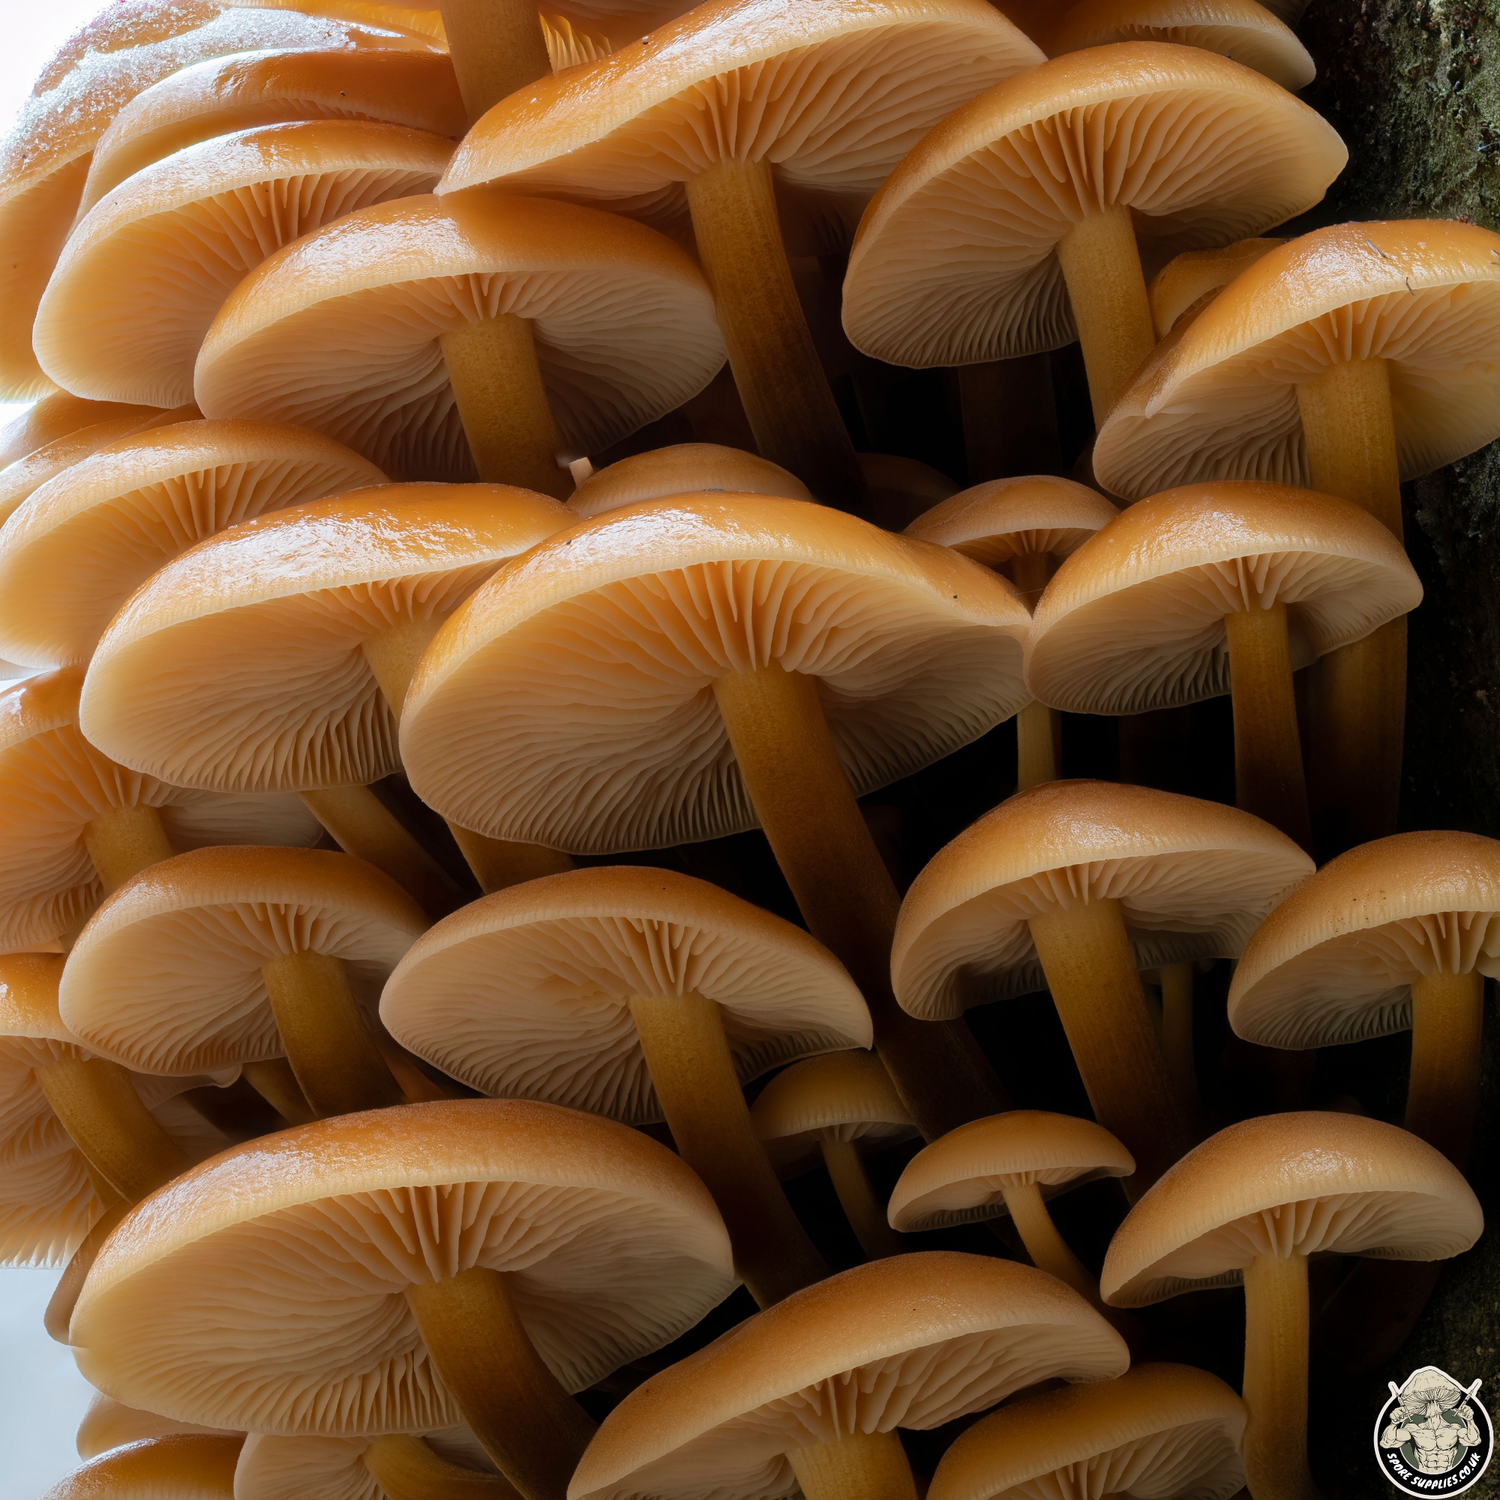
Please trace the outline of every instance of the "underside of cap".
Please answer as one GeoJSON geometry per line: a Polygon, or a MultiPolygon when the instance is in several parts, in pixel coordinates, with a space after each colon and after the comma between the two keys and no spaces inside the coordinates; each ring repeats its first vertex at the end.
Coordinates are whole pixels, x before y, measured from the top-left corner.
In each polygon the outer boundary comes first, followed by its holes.
{"type": "Polygon", "coordinates": [[[1063,477],[1043,475],[996,479],[973,486],[932,507],[906,528],[906,535],[954,549],[996,570],[1020,556],[1048,554],[1058,558],[1066,557],[1117,514],[1116,508],[1096,491],[1063,477]]]}
{"type": "Polygon", "coordinates": [[[17,1166],[0,1174],[0,1267],[55,1267],[67,1263],[105,1207],[95,1189],[82,1154],[70,1148],[17,1166]]]}
{"type": "Polygon", "coordinates": [[[608,511],[642,501],[698,492],[730,492],[764,494],[809,501],[814,498],[800,480],[778,465],[741,449],[706,443],[691,443],[671,446],[633,455],[599,470],[582,483],[568,501],[569,510],[582,519],[591,519],[608,511]]]}

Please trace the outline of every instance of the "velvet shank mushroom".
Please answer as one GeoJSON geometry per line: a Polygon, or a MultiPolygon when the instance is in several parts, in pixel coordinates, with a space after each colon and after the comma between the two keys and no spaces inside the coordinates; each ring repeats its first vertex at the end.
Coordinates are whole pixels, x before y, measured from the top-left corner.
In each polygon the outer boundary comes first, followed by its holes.
{"type": "Polygon", "coordinates": [[[203,1427],[199,1424],[185,1423],[127,1406],[95,1391],[79,1423],[75,1444],[79,1458],[86,1461],[117,1448],[145,1440],[171,1436],[192,1435],[236,1436],[222,1430],[203,1427]]]}
{"type": "Polygon", "coordinates": [[[616,852],[712,838],[761,823],[810,929],[850,971],[871,1006],[877,1047],[914,1119],[930,1133],[1002,1107],[975,1051],[962,1034],[909,1023],[890,998],[886,956],[899,899],[854,799],[971,741],[1021,706],[1015,667],[1030,616],[1007,584],[965,559],[807,502],[729,494],[644,502],[577,525],[507,565],[454,615],[422,657],[402,718],[401,751],[414,788],[431,806],[467,828],[580,853],[616,852]]]}
{"type": "Polygon", "coordinates": [[[38,400],[0,429],[0,472],[39,449],[83,429],[123,419],[142,424],[161,414],[156,408],[142,408],[127,403],[95,402],[64,391],[57,391],[38,400]]]}
{"type": "Polygon", "coordinates": [[[423,1435],[397,1434],[375,1437],[284,1436],[253,1434],[247,1439],[235,1472],[235,1500],[517,1500],[517,1491],[499,1475],[483,1449],[466,1429],[455,1428],[423,1435]]]}
{"type": "Polygon", "coordinates": [[[1167,263],[1150,281],[1148,294],[1158,339],[1165,339],[1180,324],[1194,316],[1243,270],[1266,254],[1284,244],[1286,240],[1276,237],[1252,237],[1215,249],[1183,252],[1167,263]]]}
{"type": "Polygon", "coordinates": [[[1307,855],[1275,828],[1239,810],[1151,789],[1092,781],[1060,781],[1019,793],[980,819],[938,853],[913,883],[902,906],[891,960],[895,994],[910,1014],[935,1019],[957,1016],[969,1006],[1049,988],[1099,1123],[1119,1138],[1137,1163],[1126,1190],[1137,1197],[1192,1144],[1184,1105],[1174,1095],[1144,998],[1138,969],[1206,956],[1236,956],[1263,915],[1313,867],[1307,855]]]}
{"type": "Polygon", "coordinates": [[[468,1426],[525,1500],[560,1500],[593,1426],[570,1396],[630,1360],[668,1344],[726,1296],[733,1285],[728,1239],[706,1190],[677,1156],[625,1126],[551,1106],[515,1101],[473,1100],[412,1105],[319,1121],[221,1154],[151,1197],[126,1218],[98,1254],[72,1318],[75,1355],[87,1379],[116,1398],[186,1420],[274,1434],[375,1435],[468,1426]]]}
{"type": "Polygon", "coordinates": [[[706,491],[769,495],[809,501],[814,498],[799,480],[780,466],[740,449],[705,443],[689,443],[662,448],[628,457],[595,472],[578,487],[568,503],[570,510],[586,520],[640,501],[706,491]]]}
{"type": "Polygon", "coordinates": [[[46,1491],[40,1500],[234,1500],[234,1474],[244,1436],[236,1435],[176,1435],[132,1443],[104,1454],[79,1468],[46,1491]]]}

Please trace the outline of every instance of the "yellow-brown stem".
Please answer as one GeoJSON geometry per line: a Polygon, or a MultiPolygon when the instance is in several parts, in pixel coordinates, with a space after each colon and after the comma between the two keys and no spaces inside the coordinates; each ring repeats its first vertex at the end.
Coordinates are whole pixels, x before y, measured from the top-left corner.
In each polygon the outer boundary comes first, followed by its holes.
{"type": "Polygon", "coordinates": [[[525,85],[547,75],[552,69],[536,0],[440,0],[444,29],[465,107],[471,125],[499,101],[525,85]]]}
{"type": "Polygon", "coordinates": [[[824,373],[799,300],[783,244],[769,163],[725,160],[688,180],[687,193],[700,262],[710,285],[733,374],[760,454],[796,474],[822,502],[869,518],[871,505],[850,439],[824,373]]]}
{"type": "Polygon", "coordinates": [[[83,833],[85,845],[101,881],[107,897],[127,881],[150,866],[173,856],[174,852],[165,834],[159,811],[154,807],[138,805],[109,808],[85,825],[83,833]]]}
{"type": "Polygon", "coordinates": [[[277,956],[262,966],[262,975],[290,1066],[309,1104],[322,1117],[404,1103],[404,1096],[379,1053],[369,1027],[351,991],[343,961],[327,954],[303,950],[277,956]]]}
{"type": "Polygon", "coordinates": [[[1466,1166],[1478,1097],[1484,988],[1484,977],[1476,971],[1464,973],[1440,973],[1419,977],[1412,985],[1412,1036],[1409,1084],[1404,1123],[1407,1129],[1438,1149],[1462,1170],[1466,1166]]]}
{"type": "Polygon", "coordinates": [[[968,481],[971,486],[988,480],[1020,474],[1061,474],[1062,457],[1049,354],[1037,354],[961,367],[958,373],[968,481]]]}
{"type": "Polygon", "coordinates": [[[931,1140],[962,1123],[1010,1108],[1005,1092],[962,1022],[928,1022],[911,1017],[897,1005],[890,984],[890,949],[900,900],[846,779],[821,707],[816,678],[786,672],[775,662],[760,670],[717,678],[714,690],[747,792],[809,930],[840,959],[862,990],[873,1017],[876,1048],[901,1098],[925,1137],[931,1140]]]}
{"type": "Polygon", "coordinates": [[[537,1353],[515,1309],[503,1272],[475,1267],[445,1281],[408,1286],[406,1295],[436,1373],[458,1406],[464,1420],[505,1477],[526,1500],[565,1500],[570,1479],[595,1426],[537,1353]]]}
{"type": "Polygon", "coordinates": [[[72,1314],[86,1278],[104,1242],[134,1205],[129,1201],[105,1198],[104,1211],[92,1227],[70,1259],[59,1280],[44,1312],[44,1327],[52,1339],[65,1345],[69,1343],[69,1327],[72,1314]]]}
{"type": "Polygon", "coordinates": [[[910,1465],[895,1431],[870,1433],[854,1432],[825,1443],[790,1450],[787,1455],[805,1500],[917,1500],[917,1489],[910,1465]]]}
{"type": "Polygon", "coordinates": [[[410,1435],[393,1435],[376,1439],[364,1453],[363,1464],[389,1500],[514,1500],[518,1492],[503,1476],[480,1472],[450,1463],[432,1450],[421,1438],[410,1435]]]}
{"type": "Polygon", "coordinates": [[[563,463],[563,444],[547,397],[530,320],[504,312],[441,335],[440,344],[459,413],[481,480],[527,487],[558,499],[567,499],[573,489],[571,472],[563,463]]]}
{"type": "Polygon", "coordinates": [[[1156,344],[1155,331],[1130,210],[1124,205],[1090,214],[1073,226],[1059,242],[1055,250],[1066,283],[1086,369],[1096,427],[1100,426],[1132,375],[1156,344]]]}
{"type": "Polygon", "coordinates": [[[1137,1172],[1123,1180],[1127,1195],[1135,1200],[1193,1145],[1193,1136],[1184,1111],[1174,1093],[1147,1006],[1118,900],[1101,899],[1037,914],[1028,923],[1050,990],[1097,1120],[1123,1142],[1135,1158],[1137,1172]]]}
{"type": "Polygon", "coordinates": [[[390,877],[413,897],[431,920],[437,920],[463,904],[463,897],[452,880],[433,858],[367,786],[343,786],[304,791],[300,794],[304,803],[345,852],[365,860],[390,877]]]}
{"type": "Polygon", "coordinates": [[[1309,1301],[1306,1257],[1295,1253],[1287,1258],[1268,1253],[1255,1257],[1244,1270],[1246,1334],[1242,1393],[1248,1412],[1244,1443],[1248,1487],[1256,1500],[1321,1500],[1308,1466],[1307,1427],[1309,1335],[1309,1301]]]}
{"type": "Polygon", "coordinates": [[[1162,995],[1162,1051],[1175,1095],[1197,1128],[1201,1114],[1201,1098],[1197,1082],[1194,1046],[1194,976],[1192,963],[1162,965],[1160,972],[1162,995]]]}
{"type": "Polygon", "coordinates": [[[634,997],[629,1004],[648,1069],[679,1154],[701,1177],[720,1210],[731,1241],[738,1272],[760,1307],[766,1307],[827,1276],[829,1270],[794,1214],[755,1133],[734,1066],[718,1004],[692,992],[681,996],[634,997]]]}
{"type": "Polygon", "coordinates": [[[415,1060],[394,1038],[377,1026],[372,1029],[372,1038],[382,1058],[408,1102],[430,1102],[445,1099],[468,1097],[455,1086],[435,1081],[420,1069],[415,1060]]]}
{"type": "Polygon", "coordinates": [[[103,1058],[67,1058],[35,1068],[35,1078],[61,1124],[90,1165],[123,1198],[134,1203],[187,1169],[191,1162],[144,1106],[125,1068],[103,1058]]]}
{"type": "Polygon", "coordinates": [[[1286,605],[1278,601],[1267,608],[1256,606],[1228,614],[1224,620],[1230,669],[1233,710],[1237,806],[1269,822],[1308,851],[1312,842],[1293,682],[1286,605]]]}
{"type": "Polygon", "coordinates": [[[244,1064],[241,1071],[247,1083],[291,1125],[308,1124],[318,1117],[308,1103],[289,1063],[283,1057],[244,1064]]]}
{"type": "Polygon", "coordinates": [[[1364,359],[1337,363],[1297,387],[1297,397],[1312,489],[1356,503],[1382,522],[1400,540],[1403,535],[1399,466],[1387,360],[1364,359]]]}
{"type": "Polygon", "coordinates": [[[858,1148],[854,1142],[839,1139],[831,1133],[825,1133],[820,1140],[821,1153],[836,1195],[848,1221],[869,1260],[904,1254],[908,1248],[900,1234],[889,1226],[886,1206],[877,1199],[858,1148]]]}

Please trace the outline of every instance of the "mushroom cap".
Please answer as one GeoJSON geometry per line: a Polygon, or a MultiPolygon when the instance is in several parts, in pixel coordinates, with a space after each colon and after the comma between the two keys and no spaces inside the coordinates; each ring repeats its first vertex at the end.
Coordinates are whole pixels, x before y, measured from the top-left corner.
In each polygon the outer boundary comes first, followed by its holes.
{"type": "Polygon", "coordinates": [[[201,420],[176,423],[110,442],[35,490],[0,533],[0,653],[37,667],[87,663],[102,632],[123,602],[158,569],[198,541],[257,515],[352,488],[380,484],[384,475],[353,452],[322,436],[282,423],[201,420]]]}
{"type": "Polygon", "coordinates": [[[223,303],[245,276],[275,250],[359,208],[425,193],[436,183],[453,147],[447,138],[397,125],[357,120],[316,120],[260,126],[197,143],[142,169],[92,208],[68,239],[38,309],[32,340],[43,369],[62,386],[96,398],[140,401],[169,406],[191,400],[198,348],[223,303]]]}
{"type": "Polygon", "coordinates": [[[424,195],[359,210],[271,254],[228,298],[204,340],[194,380],[205,415],[280,418],[322,431],[362,453],[394,477],[464,480],[475,472],[443,360],[440,336],[506,312],[530,321],[542,377],[561,438],[572,456],[599,451],[689,399],[709,382],[726,358],[709,288],[695,262],[675,243],[629,220],[564,203],[478,192],[444,202],[424,195]]]}
{"type": "Polygon", "coordinates": [[[590,853],[642,849],[712,838],[757,824],[711,689],[715,678],[777,662],[815,677],[834,742],[856,796],[888,783],[978,737],[1026,702],[1015,668],[1030,615],[1006,582],[950,552],[886,533],[849,515],[802,501],[729,493],[644,502],[577,525],[506,566],[446,624],[419,664],[403,713],[401,749],[414,790],[447,818],[488,834],[590,853]]]}
{"type": "Polygon", "coordinates": [[[885,361],[916,367],[976,363],[1062,347],[1078,336],[1055,248],[1060,238],[1091,212],[1130,207],[1138,238],[1162,257],[1259,233],[1317,204],[1348,156],[1338,134],[1310,108],[1258,73],[1212,53],[1166,43],[1136,41],[1072,52],[995,86],[934,127],[891,175],[862,218],[844,286],[844,325],[854,346],[885,361]]]}
{"type": "Polygon", "coordinates": [[[983,0],[709,0],[676,21],[596,62],[539,80],[493,107],[464,138],[439,188],[442,194],[498,180],[515,190],[604,204],[662,227],[677,227],[686,216],[686,182],[719,161],[770,162],[780,188],[794,196],[853,204],[854,214],[925,130],[977,91],[1043,59],[1039,49],[983,0]]]}
{"type": "Polygon", "coordinates": [[[86,1461],[111,1450],[148,1439],[190,1434],[233,1436],[222,1429],[209,1428],[198,1424],[180,1422],[124,1405],[101,1393],[95,1392],[80,1422],[76,1439],[77,1456],[86,1461]]]}
{"type": "Polygon", "coordinates": [[[160,414],[157,408],[144,408],[123,403],[90,401],[65,391],[57,391],[39,400],[0,428],[0,471],[41,448],[82,429],[102,422],[134,417],[143,423],[160,414]]]}
{"type": "Polygon", "coordinates": [[[1088,1119],[1034,1110],[1015,1110],[962,1124],[923,1148],[908,1164],[890,1196],[889,1217],[893,1227],[905,1231],[918,1231],[1008,1216],[1003,1189],[1038,1185],[1048,1198],[1103,1177],[1126,1177],[1136,1170],[1132,1155],[1108,1130],[1088,1119]]]}
{"type": "Polygon", "coordinates": [[[1401,479],[1407,481],[1474,451],[1500,434],[1500,383],[1492,354],[1500,332],[1500,234],[1456,221],[1414,220],[1345,224],[1314,231],[1269,252],[1235,277],[1172,343],[1143,364],[1102,426],[1094,448],[1094,473],[1111,492],[1132,500],[1184,482],[1225,478],[1257,478],[1306,487],[1310,478],[1295,387],[1344,359],[1377,358],[1387,361],[1401,479]]]}
{"type": "Polygon", "coordinates": [[[1261,918],[1314,867],[1308,855],[1274,827],[1238,809],[1154,789],[1074,779],[1045,784],[1013,796],[985,815],[938,852],[909,888],[898,919],[891,959],[897,1000],[911,1014],[931,1019],[954,1018],[969,1006],[1043,990],[1045,980],[1027,924],[1031,915],[1103,899],[1118,899],[1140,969],[1204,957],[1236,957],[1261,918]]]}
{"type": "Polygon", "coordinates": [[[166,1075],[199,1073],[284,1055],[262,971],[266,963],[292,952],[316,952],[343,960],[354,996],[373,1010],[381,984],[427,923],[419,907],[395,882],[374,867],[339,851],[241,846],[200,849],[160,862],[128,881],[102,904],[73,945],[63,972],[58,1000],[64,1024],[92,1050],[143,1072],[166,1075]]]}
{"type": "Polygon", "coordinates": [[[1173,258],[1151,279],[1148,294],[1158,339],[1165,339],[1179,322],[1196,313],[1243,270],[1269,252],[1285,244],[1285,239],[1274,237],[1251,237],[1214,249],[1186,251],[1173,258]]]}
{"type": "Polygon", "coordinates": [[[871,503],[872,515],[877,523],[892,531],[905,529],[916,518],[959,492],[959,486],[944,473],[920,461],[901,455],[858,453],[856,457],[871,503]]]}
{"type": "Polygon", "coordinates": [[[1307,1255],[1326,1252],[1396,1260],[1443,1260],[1470,1248],[1484,1227],[1482,1209],[1462,1174],[1439,1151],[1410,1133],[1375,1119],[1334,1112],[1307,1111],[1252,1118],[1227,1127],[1183,1156],[1138,1201],[1112,1239],[1101,1275],[1102,1297],[1114,1306],[1144,1306],[1200,1287],[1239,1284],[1244,1267],[1260,1254],[1307,1255]]]}
{"type": "Polygon", "coordinates": [[[595,472],[579,486],[566,505],[581,519],[589,519],[629,504],[688,493],[724,491],[759,494],[809,501],[815,499],[800,480],[783,468],[744,450],[710,443],[684,443],[629,456],[595,472]]]}
{"type": "Polygon", "coordinates": [[[328,52],[260,51],[207,59],[169,75],[141,93],[120,111],[95,147],[80,205],[81,215],[135,173],[190,145],[254,127],[297,120],[328,119],[382,121],[457,140],[468,127],[450,58],[437,52],[356,50],[328,52]]]}
{"type": "Polygon", "coordinates": [[[906,535],[954,549],[992,569],[1001,570],[1017,557],[1045,554],[1066,558],[1118,514],[1115,506],[1096,491],[1071,480],[1048,474],[997,479],[972,486],[933,507],[906,527],[906,535]]]}
{"type": "Polygon", "coordinates": [[[64,1150],[0,1171],[0,1267],[61,1267],[71,1258],[105,1208],[80,1151],[64,1150]]]}
{"type": "Polygon", "coordinates": [[[714,1496],[716,1500],[770,1500],[799,1493],[785,1453],[849,1433],[931,1428],[996,1403],[1017,1390],[1046,1378],[1091,1381],[1121,1375],[1129,1363],[1124,1341],[1077,1293],[1031,1266],[958,1252],[923,1252],[882,1259],[833,1276],[768,1308],[634,1390],[609,1414],[586,1450],[569,1487],[569,1500],[714,1496]]]}
{"type": "Polygon", "coordinates": [[[66,668],[29,679],[0,692],[0,824],[7,832],[0,849],[0,952],[51,939],[75,925],[98,903],[102,889],[84,840],[86,826],[107,809],[138,804],[157,808],[173,847],[187,850],[205,845],[249,843],[316,844],[323,829],[297,798],[284,796],[225,796],[179,787],[108,760],[79,730],[78,706],[83,674],[78,668],[66,668]]]}
{"type": "Polygon", "coordinates": [[[381,1020],[399,1042],[452,1076],[490,1096],[534,1098],[640,1125],[663,1117],[629,1009],[631,997],[700,995],[718,1003],[737,1073],[743,1083],[797,1056],[872,1044],[871,1022],[863,998],[837,959],[801,929],[706,882],[658,868],[615,866],[576,870],[527,882],[477,900],[439,922],[414,944],[391,976],[381,1000],[381,1020]]]}
{"type": "Polygon", "coordinates": [[[1231,984],[1227,1015],[1236,1034],[1263,1045],[1300,1049],[1357,1041],[1410,1029],[1412,1021],[1411,983],[1425,975],[1471,973],[1500,978],[1500,842],[1471,833],[1443,831],[1398,834],[1359,846],[1331,860],[1272,911],[1247,944],[1231,984]]]}
{"type": "Polygon", "coordinates": [[[244,792],[285,791],[371,782],[399,770],[395,718],[360,647],[389,628],[444,618],[505,560],[567,524],[561,504],[531,491],[503,485],[383,485],[300,505],[254,519],[198,543],[157,572],[120,610],[94,652],[81,705],[90,741],[178,785],[244,792]]]}
{"type": "Polygon", "coordinates": [[[134,1442],[94,1458],[50,1488],[40,1500],[233,1500],[235,1467],[244,1438],[240,1433],[215,1435],[184,1434],[134,1442]]]}
{"type": "Polygon", "coordinates": [[[1283,21],[1255,0],[1080,0],[1060,7],[1062,13],[1039,39],[1049,57],[1106,44],[1133,41],[1154,41],[1195,47],[1221,55],[1262,74],[1287,90],[1301,90],[1313,81],[1317,70],[1307,50],[1283,21]]]}
{"type": "Polygon", "coordinates": [[[878,1057],[870,1051],[845,1050],[795,1063],[772,1078],[757,1097],[751,1110],[752,1122],[773,1163],[786,1174],[815,1163],[821,1141],[864,1142],[876,1147],[917,1137],[917,1128],[878,1057]]]}
{"type": "Polygon", "coordinates": [[[536,1350],[568,1390],[581,1390],[621,1364],[668,1344],[727,1296],[735,1283],[728,1238],[707,1191],[679,1157],[638,1132],[597,1117],[525,1101],[468,1100],[426,1103],[331,1118],[234,1148],[178,1178],[134,1208],[103,1246],[80,1295],[69,1332],[85,1378],[111,1395],[186,1420],[288,1435],[430,1431],[458,1425],[459,1414],[427,1354],[403,1289],[481,1267],[507,1272],[508,1291],[536,1350]]]}
{"type": "Polygon", "coordinates": [[[1178,1364],[1150,1363],[1134,1367],[1116,1380],[1053,1390],[993,1412],[957,1437],[940,1462],[929,1491],[929,1500],[1050,1500],[1059,1494],[1087,1497],[1108,1495],[1171,1496],[1181,1500],[1229,1500],[1246,1482],[1241,1446],[1247,1413],[1243,1402],[1226,1383],[1206,1371],[1178,1364]]]}
{"type": "MultiPolygon", "coordinates": [[[[362,1459],[375,1437],[284,1436],[252,1434],[247,1439],[235,1473],[235,1500],[387,1500],[387,1493],[366,1467],[362,1459]]],[[[460,1427],[423,1435],[421,1440],[442,1458],[462,1468],[493,1475],[495,1467],[468,1429],[460,1427]]]]}
{"type": "Polygon", "coordinates": [[[1035,612],[1026,650],[1026,676],[1031,692],[1054,709],[1095,714],[1128,714],[1189,704],[1230,692],[1230,666],[1225,621],[1227,614],[1286,606],[1291,665],[1296,670],[1417,607],[1423,588],[1400,543],[1381,522],[1350,501],[1270,483],[1223,481],[1178,488],[1128,507],[1070,556],[1050,581],[1035,612]]]}
{"type": "Polygon", "coordinates": [[[70,40],[24,105],[17,125],[0,145],[0,361],[0,396],[21,400],[47,393],[53,385],[41,370],[31,346],[31,326],[37,305],[75,218],[94,145],[121,108],[145,88],[182,67],[205,58],[249,50],[303,48],[325,50],[430,44],[391,30],[338,20],[339,4],[323,5],[326,15],[224,6],[205,0],[160,0],[143,5],[114,5],[70,40]]]}

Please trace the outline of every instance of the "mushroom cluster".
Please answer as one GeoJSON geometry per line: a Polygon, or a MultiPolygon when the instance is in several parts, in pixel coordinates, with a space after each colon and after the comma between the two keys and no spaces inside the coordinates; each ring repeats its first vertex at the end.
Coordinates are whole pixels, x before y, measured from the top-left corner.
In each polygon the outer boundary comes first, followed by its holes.
{"type": "Polygon", "coordinates": [[[1315,72],[1279,0],[136,0],[108,7],[49,63],[0,157],[0,397],[33,403],[0,444],[0,1260],[63,1269],[46,1321],[97,1391],[55,1500],[1121,1500],[1315,1500],[1307,1400],[1314,1347],[1366,1370],[1394,1351],[1483,1216],[1468,1182],[1486,976],[1500,976],[1500,843],[1468,831],[1397,831],[1409,615],[1423,591],[1402,544],[1400,484],[1500,437],[1500,237],[1464,222],[1338,223],[1293,236],[1346,162],[1338,132],[1296,96],[1315,72]],[[1412,1032],[1402,1124],[1348,1083],[1361,1042],[1412,1032]]]}

